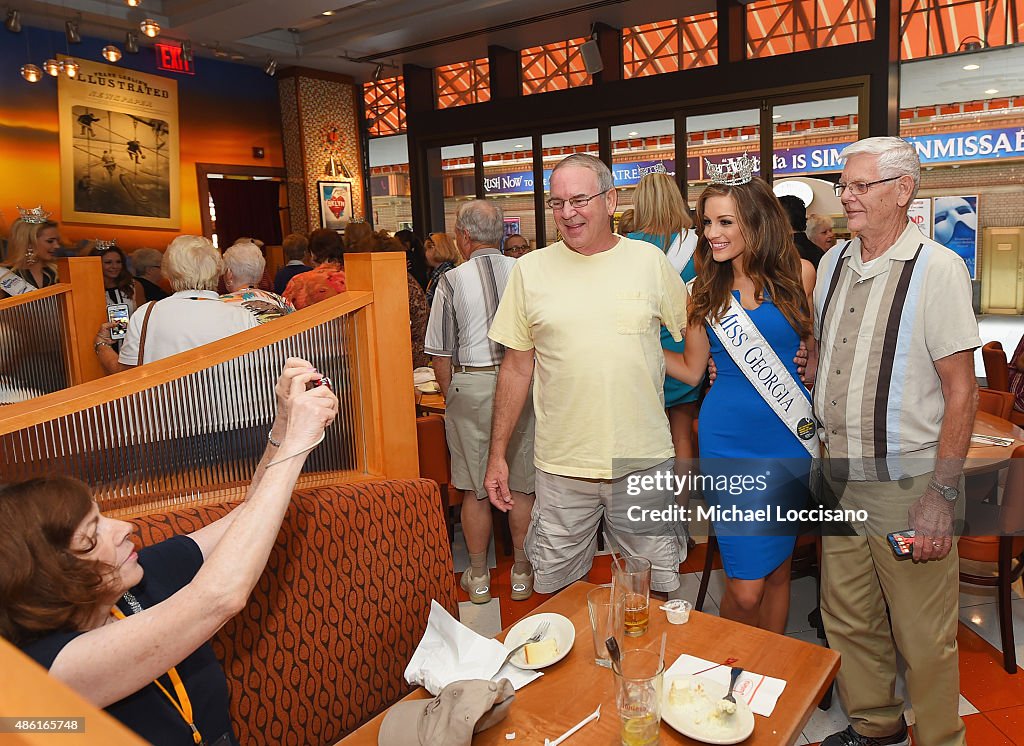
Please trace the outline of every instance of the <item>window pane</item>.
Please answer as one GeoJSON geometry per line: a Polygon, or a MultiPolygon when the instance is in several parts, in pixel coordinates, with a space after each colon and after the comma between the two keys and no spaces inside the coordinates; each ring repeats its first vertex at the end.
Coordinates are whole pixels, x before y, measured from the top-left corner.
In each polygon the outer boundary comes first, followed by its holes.
{"type": "Polygon", "coordinates": [[[443,180],[445,231],[453,236],[456,215],[459,203],[476,197],[475,189],[473,147],[471,144],[441,147],[441,161],[443,180]]]}
{"type": "Polygon", "coordinates": [[[533,248],[538,248],[538,238],[543,239],[537,235],[534,205],[533,155],[530,137],[484,142],[484,193],[486,197],[495,199],[504,211],[506,226],[506,234],[519,233],[531,242],[533,248]]]}

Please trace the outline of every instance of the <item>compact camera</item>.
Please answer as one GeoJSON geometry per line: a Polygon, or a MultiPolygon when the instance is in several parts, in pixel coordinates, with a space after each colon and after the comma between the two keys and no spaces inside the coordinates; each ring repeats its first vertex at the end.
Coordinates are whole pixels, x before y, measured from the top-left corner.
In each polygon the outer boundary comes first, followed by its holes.
{"type": "Polygon", "coordinates": [[[330,378],[325,375],[321,375],[321,377],[308,383],[307,386],[307,390],[319,387],[324,386],[333,391],[333,384],[330,378]]]}

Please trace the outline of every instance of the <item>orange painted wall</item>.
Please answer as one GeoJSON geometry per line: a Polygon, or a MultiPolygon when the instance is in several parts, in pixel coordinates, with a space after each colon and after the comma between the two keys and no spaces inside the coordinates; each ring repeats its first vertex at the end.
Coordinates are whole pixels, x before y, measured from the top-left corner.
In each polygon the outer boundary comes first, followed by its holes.
{"type": "MultiPolygon", "coordinates": [[[[196,162],[284,168],[277,80],[264,74],[260,68],[197,57],[195,77],[157,71],[154,49],[143,46],[138,55],[126,55],[118,65],[176,80],[178,87],[179,104],[181,225],[178,230],[136,229],[110,226],[61,223],[61,236],[68,245],[83,239],[114,238],[128,251],[144,246],[162,249],[176,235],[202,233],[195,166],[196,162]],[[265,157],[259,160],[252,157],[252,147],[264,147],[265,157]]],[[[5,236],[8,224],[17,217],[16,205],[31,207],[41,204],[60,218],[58,118],[56,80],[47,76],[37,84],[29,84],[18,75],[20,66],[30,60],[41,66],[46,57],[65,48],[64,35],[26,27],[20,34],[0,33],[0,230],[5,236]],[[33,54],[30,59],[26,45],[26,34],[33,54]]],[[[107,41],[83,37],[83,44],[71,46],[72,55],[100,61],[99,50],[107,41]]]]}

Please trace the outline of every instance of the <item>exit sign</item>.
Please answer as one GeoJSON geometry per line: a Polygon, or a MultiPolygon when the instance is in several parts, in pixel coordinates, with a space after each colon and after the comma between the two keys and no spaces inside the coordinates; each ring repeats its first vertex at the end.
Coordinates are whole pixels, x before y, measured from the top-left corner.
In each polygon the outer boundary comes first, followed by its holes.
{"type": "Polygon", "coordinates": [[[186,60],[183,55],[181,46],[161,43],[157,43],[154,45],[156,52],[156,61],[158,69],[177,73],[195,75],[194,60],[186,60]]]}

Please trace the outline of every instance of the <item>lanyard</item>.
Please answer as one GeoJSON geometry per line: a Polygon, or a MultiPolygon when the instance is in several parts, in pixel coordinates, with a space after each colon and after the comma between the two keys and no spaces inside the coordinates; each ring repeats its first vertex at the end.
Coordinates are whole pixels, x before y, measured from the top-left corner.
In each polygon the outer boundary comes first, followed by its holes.
{"type": "MultiPolygon", "coordinates": [[[[183,682],[175,667],[171,666],[167,673],[177,697],[173,696],[162,684],[158,679],[153,682],[167,698],[192,731],[192,737],[195,744],[200,745],[204,743],[201,735],[194,722],[192,706],[183,682]]],[[[122,620],[126,618],[125,614],[115,605],[110,611],[117,619],[122,620]]]]}

